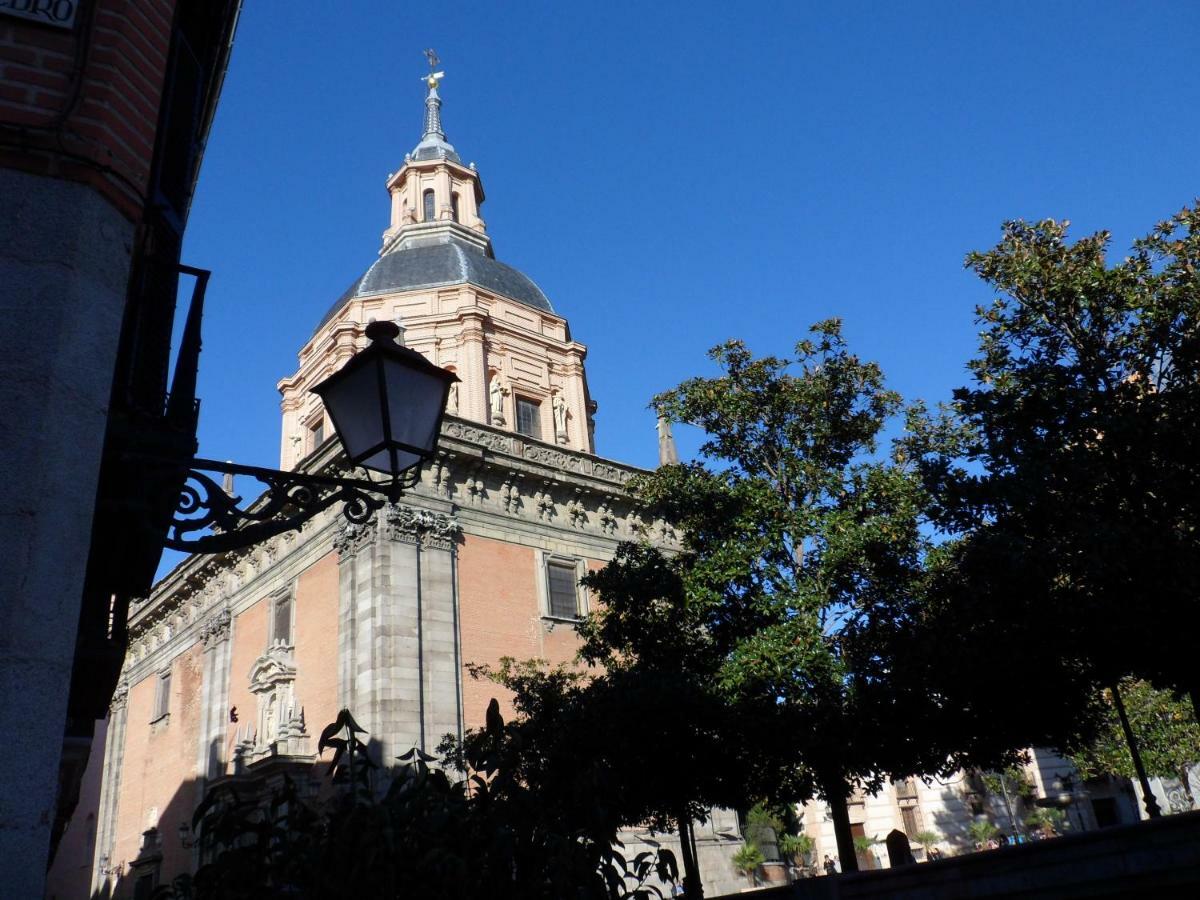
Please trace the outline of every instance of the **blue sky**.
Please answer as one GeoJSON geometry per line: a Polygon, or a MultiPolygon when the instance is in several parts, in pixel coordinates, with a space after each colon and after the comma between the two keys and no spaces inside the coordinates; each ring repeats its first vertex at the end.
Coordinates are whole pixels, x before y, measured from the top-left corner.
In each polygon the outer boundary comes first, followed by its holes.
{"type": "MultiPolygon", "coordinates": [[[[1193,3],[495,3],[411,4],[392,1],[333,4],[246,3],[188,229],[183,261],[212,270],[200,378],[202,455],[273,467],[279,463],[278,379],[295,371],[297,352],[330,304],[374,259],[389,212],[384,180],[421,137],[423,48],[435,46],[445,69],[443,122],[462,158],[477,162],[488,197],[483,209],[498,257],[534,278],[585,345],[601,455],[645,466],[657,459],[650,395],[708,369],[707,347],[740,336],[758,353],[786,354],[811,322],[840,315],[854,350],[881,363],[892,386],[908,398],[941,401],[965,379],[964,364],[974,349],[973,307],[991,296],[961,265],[966,251],[991,247],[1007,218],[1069,218],[1077,235],[1108,227],[1116,252],[1200,193],[1200,68],[1194,64],[1200,5],[1193,3]]],[[[696,437],[679,435],[685,454],[696,437]]]]}

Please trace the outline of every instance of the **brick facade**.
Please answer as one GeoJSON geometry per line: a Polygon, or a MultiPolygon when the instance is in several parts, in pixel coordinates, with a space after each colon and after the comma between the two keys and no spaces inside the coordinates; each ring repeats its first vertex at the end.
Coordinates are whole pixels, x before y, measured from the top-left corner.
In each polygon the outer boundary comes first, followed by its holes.
{"type": "Polygon", "coordinates": [[[139,219],[148,186],[173,17],[176,0],[101,0],[81,4],[75,28],[65,32],[18,19],[0,18],[0,166],[85,183],[99,191],[131,221],[139,219]]]}

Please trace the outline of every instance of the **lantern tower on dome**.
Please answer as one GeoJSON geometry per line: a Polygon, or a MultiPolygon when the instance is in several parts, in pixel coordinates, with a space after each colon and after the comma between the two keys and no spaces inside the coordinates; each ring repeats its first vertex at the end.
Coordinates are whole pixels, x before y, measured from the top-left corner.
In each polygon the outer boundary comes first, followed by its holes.
{"type": "Polygon", "coordinates": [[[492,241],[480,211],[485,195],[475,164],[465,164],[447,137],[442,123],[440,87],[444,76],[429,50],[430,72],[422,77],[426,90],[422,138],[385,183],[390,197],[390,219],[378,257],[333,304],[299,354],[298,372],[280,382],[283,414],[281,468],[292,469],[333,433],[327,414],[310,389],[341,366],[367,343],[365,329],[372,320],[394,321],[402,327],[404,344],[460,378],[451,390],[447,411],[449,420],[457,418],[520,434],[525,438],[594,454],[593,414],[596,407],[589,394],[584,367],[587,347],[572,339],[568,324],[530,277],[495,258],[492,241]]]}

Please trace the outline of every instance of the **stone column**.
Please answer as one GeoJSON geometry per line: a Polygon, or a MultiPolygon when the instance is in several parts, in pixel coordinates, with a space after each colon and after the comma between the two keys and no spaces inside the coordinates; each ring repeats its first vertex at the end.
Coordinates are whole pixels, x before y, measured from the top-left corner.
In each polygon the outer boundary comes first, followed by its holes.
{"type": "Polygon", "coordinates": [[[115,844],[115,834],[121,787],[127,716],[128,685],[124,680],[118,684],[111,703],[104,752],[104,756],[91,887],[91,895],[104,894],[103,888],[109,877],[101,872],[101,868],[113,865],[112,855],[115,844]]]}

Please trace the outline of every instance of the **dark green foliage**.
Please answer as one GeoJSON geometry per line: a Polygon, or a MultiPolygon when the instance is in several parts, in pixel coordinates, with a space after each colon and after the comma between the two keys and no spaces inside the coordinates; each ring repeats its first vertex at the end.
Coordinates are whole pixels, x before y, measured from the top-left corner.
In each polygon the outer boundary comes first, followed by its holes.
{"type": "Polygon", "coordinates": [[[430,765],[434,758],[412,749],[384,779],[379,778],[358,735],[364,733],[346,710],[321,734],[320,748],[335,750],[328,775],[332,786],[323,797],[305,796],[290,777],[267,796],[246,796],[233,782],[213,789],[196,811],[194,824],[206,862],[192,879],[178,880],[163,896],[199,900],[321,900],[338,897],[518,900],[641,900],[662,895],[650,882],[678,876],[670,851],[640,854],[628,863],[615,845],[616,830],[589,818],[589,804],[582,804],[573,818],[563,807],[547,806],[521,776],[522,736],[505,724],[493,700],[485,728],[464,746],[448,741],[451,763],[461,769],[465,783],[430,765]],[[373,791],[376,780],[387,783],[381,798],[373,791]]]}
{"type": "MultiPolygon", "coordinates": [[[[717,785],[704,776],[721,757],[720,741],[697,740],[694,732],[675,742],[696,753],[680,784],[692,804],[772,802],[789,803],[821,794],[842,807],[854,781],[876,782],[885,775],[942,770],[948,763],[948,746],[929,728],[939,706],[917,678],[899,677],[901,664],[925,674],[904,636],[922,611],[929,548],[919,524],[927,500],[910,462],[879,458],[876,441],[901,401],[884,386],[880,368],[851,354],[834,320],[814,325],[811,337],[797,343],[795,359],[754,358],[740,342],[727,342],[710,353],[723,372],[717,377],[692,379],[654,399],[656,410],[667,419],[703,429],[702,462],[662,467],[632,484],[650,514],[676,524],[684,543],[681,554],[667,555],[649,546],[623,545],[610,565],[587,580],[606,603],[583,629],[585,659],[633,679],[665,682],[695,708],[694,720],[724,723],[719,734],[749,747],[730,782],[717,785]]],[[[848,821],[838,827],[852,869],[848,821]]]]}
{"type": "MultiPolygon", "coordinates": [[[[1085,741],[1092,724],[1068,713],[1076,704],[1096,714],[1092,684],[1109,685],[1129,673],[1184,691],[1198,687],[1187,628],[1176,626],[1196,619],[1200,594],[1200,312],[1200,214],[1193,207],[1160,224],[1115,266],[1107,261],[1109,235],[1104,231],[1068,244],[1065,222],[1006,222],[1002,241],[991,252],[970,254],[966,263],[998,292],[993,305],[980,309],[981,347],[969,366],[974,383],[955,392],[953,406],[939,416],[913,415],[910,451],[919,458],[941,527],[961,538],[948,569],[955,601],[945,607],[954,627],[971,628],[963,647],[986,648],[1001,642],[1043,686],[1030,710],[1021,670],[1009,666],[1003,679],[1020,703],[1031,737],[1063,747],[1085,741]],[[1067,724],[1066,733],[1054,736],[1054,720],[1067,724]]],[[[980,710],[1006,705],[983,684],[971,682],[962,693],[980,710]]],[[[999,657],[981,656],[994,676],[999,657]]]]}

